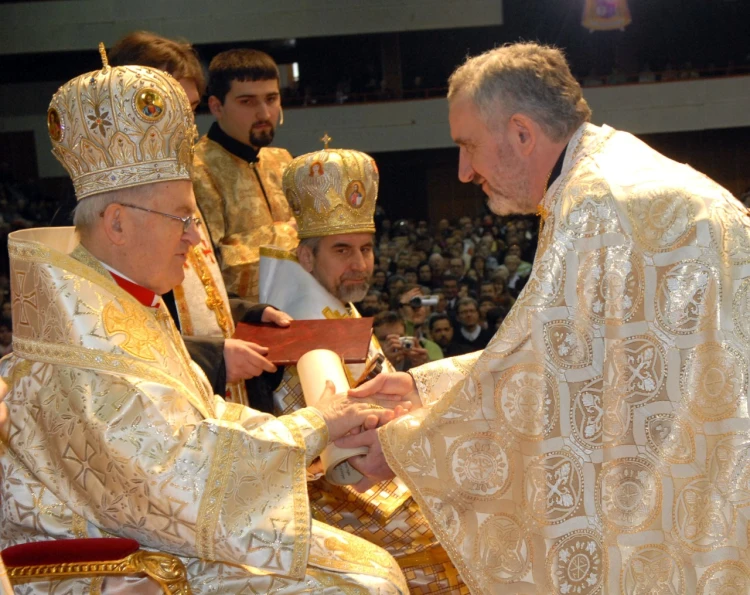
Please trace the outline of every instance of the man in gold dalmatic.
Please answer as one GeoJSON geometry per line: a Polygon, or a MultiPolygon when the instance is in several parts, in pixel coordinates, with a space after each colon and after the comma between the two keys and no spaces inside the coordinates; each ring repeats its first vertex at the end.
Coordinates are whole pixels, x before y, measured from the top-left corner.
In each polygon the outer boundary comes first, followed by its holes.
{"type": "Polygon", "coordinates": [[[293,249],[298,242],[293,218],[281,188],[282,174],[292,158],[286,149],[270,147],[276,128],[283,119],[277,66],[271,57],[257,50],[237,49],[223,52],[214,57],[209,67],[208,106],[216,120],[207,134],[196,145],[194,167],[194,183],[196,198],[219,256],[228,294],[254,301],[258,300],[259,249],[261,245],[273,244],[286,249],[293,249]]]}
{"type": "MultiPolygon", "coordinates": [[[[273,303],[296,319],[344,318],[361,316],[351,302],[360,302],[367,292],[374,268],[373,242],[375,205],[378,195],[379,176],[375,161],[367,154],[352,150],[328,149],[326,144],[326,149],[300,156],[292,161],[283,176],[283,188],[297,221],[300,245],[294,252],[271,246],[261,246],[260,279],[261,301],[273,303]]],[[[394,556],[406,575],[411,593],[445,594],[467,592],[443,549],[437,542],[403,482],[396,480],[385,481],[361,494],[348,486],[334,485],[322,477],[309,485],[310,504],[315,518],[350,532],[384,548],[394,556]]],[[[281,385],[273,395],[277,414],[287,414],[304,406],[305,401],[296,367],[286,367],[281,385]]],[[[380,354],[384,371],[393,372],[393,367],[386,361],[374,336],[369,351],[370,364],[380,354]]],[[[364,374],[368,365],[347,365],[347,373],[353,386],[364,374]]]]}
{"type": "MultiPolygon", "coordinates": [[[[329,386],[318,404],[278,418],[222,399],[211,392],[209,382],[188,354],[160,296],[182,281],[187,252],[198,243],[196,208],[190,176],[195,129],[188,99],[177,81],[162,71],[138,65],[103,68],[68,81],[53,97],[47,117],[54,153],[70,173],[79,200],[73,228],[32,229],[17,232],[9,239],[14,327],[14,352],[0,363],[0,373],[10,388],[1,419],[0,465],[2,469],[0,547],[41,540],[114,535],[136,539],[144,549],[171,553],[183,559],[193,593],[406,593],[407,587],[397,564],[383,549],[310,519],[305,469],[329,441],[357,427],[389,420],[390,411],[334,397],[329,386]]],[[[92,578],[29,584],[29,592],[142,592],[141,579],[122,585],[119,580],[92,578]]]]}
{"type": "Polygon", "coordinates": [[[747,210],[723,188],[693,169],[665,158],[629,134],[589,124],[590,110],[560,51],[534,44],[513,44],[470,59],[451,76],[448,99],[451,135],[459,147],[459,179],[481,185],[495,214],[540,212],[543,224],[532,274],[507,318],[485,351],[431,363],[403,374],[382,375],[353,393],[362,396],[377,392],[410,395],[423,407],[383,428],[338,441],[339,446],[371,445],[368,457],[351,462],[371,478],[358,487],[396,475],[404,480],[473,594],[537,593],[567,595],[750,593],[750,483],[748,385],[750,354],[750,221],[747,210]]]}

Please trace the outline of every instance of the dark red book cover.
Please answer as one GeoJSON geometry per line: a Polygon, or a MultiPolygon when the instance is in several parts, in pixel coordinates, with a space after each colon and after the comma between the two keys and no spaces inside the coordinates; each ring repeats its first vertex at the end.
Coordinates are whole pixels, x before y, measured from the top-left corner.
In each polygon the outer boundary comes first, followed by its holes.
{"type": "Polygon", "coordinates": [[[367,358],[372,332],[373,318],[348,318],[344,319],[293,320],[286,329],[272,324],[258,323],[238,323],[234,338],[250,341],[269,348],[267,359],[276,365],[294,365],[304,353],[316,349],[328,349],[340,355],[346,364],[364,363],[367,358]]]}

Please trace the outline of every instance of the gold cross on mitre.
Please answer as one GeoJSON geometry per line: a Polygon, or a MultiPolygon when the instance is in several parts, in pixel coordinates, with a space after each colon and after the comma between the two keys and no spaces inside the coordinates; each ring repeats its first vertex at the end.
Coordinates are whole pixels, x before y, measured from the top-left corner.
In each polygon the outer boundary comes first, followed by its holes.
{"type": "Polygon", "coordinates": [[[333,139],[325,132],[323,137],[321,137],[320,141],[324,143],[324,149],[326,150],[328,149],[328,145],[333,139]]]}

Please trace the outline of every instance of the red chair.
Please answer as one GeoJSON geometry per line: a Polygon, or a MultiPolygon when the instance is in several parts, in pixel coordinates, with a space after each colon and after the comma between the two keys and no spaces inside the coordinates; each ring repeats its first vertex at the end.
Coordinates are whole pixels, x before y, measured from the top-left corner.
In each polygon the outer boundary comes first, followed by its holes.
{"type": "Polygon", "coordinates": [[[186,569],[178,558],[169,554],[141,550],[138,541],[121,538],[90,538],[83,539],[58,540],[27,543],[9,547],[2,551],[2,558],[12,585],[43,580],[105,576],[145,575],[159,584],[166,595],[189,595],[191,591],[187,579],[186,569]]]}

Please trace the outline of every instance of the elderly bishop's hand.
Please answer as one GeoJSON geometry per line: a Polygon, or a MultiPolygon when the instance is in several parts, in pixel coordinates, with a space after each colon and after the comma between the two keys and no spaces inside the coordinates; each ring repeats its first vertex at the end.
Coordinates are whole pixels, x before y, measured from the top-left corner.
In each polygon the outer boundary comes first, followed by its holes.
{"type": "Polygon", "coordinates": [[[334,384],[326,380],[326,386],[321,397],[312,407],[319,411],[327,424],[329,435],[329,440],[333,441],[351,432],[359,432],[359,428],[370,429],[385,424],[404,412],[407,408],[399,407],[393,410],[358,399],[353,399],[341,394],[334,394],[334,384]]]}

